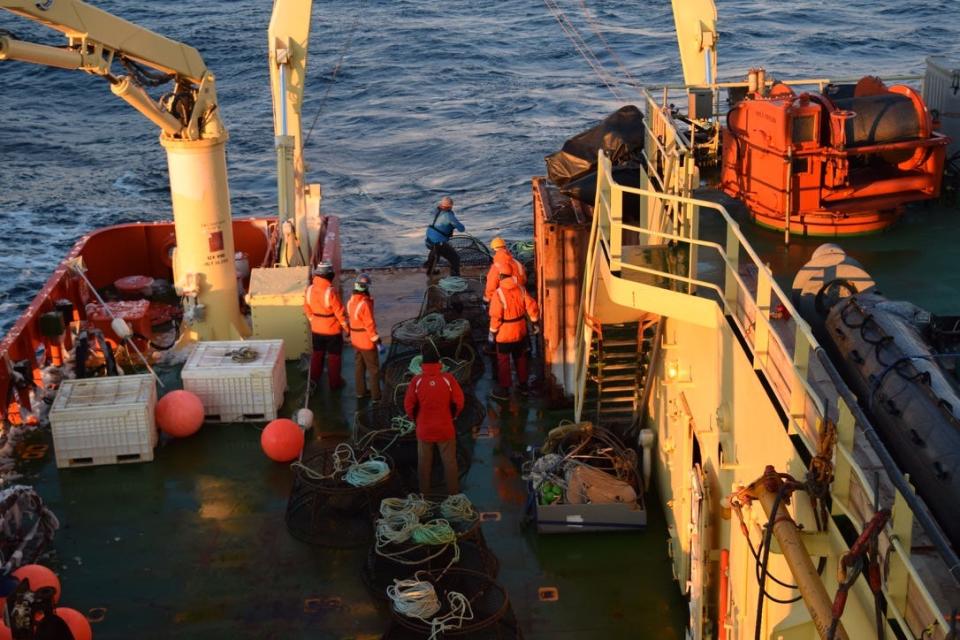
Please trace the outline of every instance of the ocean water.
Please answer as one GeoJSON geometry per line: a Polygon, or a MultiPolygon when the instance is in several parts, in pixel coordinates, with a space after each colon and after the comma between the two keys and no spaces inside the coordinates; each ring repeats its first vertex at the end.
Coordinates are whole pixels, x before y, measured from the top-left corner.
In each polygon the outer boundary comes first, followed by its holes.
{"type": "MultiPolygon", "coordinates": [[[[343,217],[345,265],[355,267],[419,263],[423,258],[422,231],[437,199],[449,193],[470,233],[486,238],[498,233],[518,238],[532,234],[530,176],[543,173],[543,159],[567,138],[623,104],[579,56],[543,2],[514,0],[439,3],[431,0],[314,1],[304,126],[315,124],[306,149],[310,180],[324,186],[324,211],[343,217]],[[331,71],[345,51],[338,75],[331,84],[331,71]]],[[[170,218],[166,165],[156,128],[112,95],[104,80],[79,73],[8,62],[0,64],[0,224],[0,330],[7,330],[73,243],[88,230],[115,223],[170,218]]],[[[944,55],[960,62],[960,1],[849,0],[845,2],[718,0],[720,78],[739,79],[750,66],[764,65],[776,77],[920,74],[927,55],[944,55]]],[[[266,32],[272,3],[265,0],[234,0],[218,2],[100,0],[96,6],[197,48],[217,76],[221,111],[231,135],[228,158],[234,216],[265,215],[275,211],[275,186],[266,32]]],[[[679,81],[681,74],[669,1],[555,0],[603,64],[625,99],[634,96],[628,75],[648,84],[679,81]]],[[[24,39],[60,45],[63,37],[3,11],[0,26],[24,39]]]]}

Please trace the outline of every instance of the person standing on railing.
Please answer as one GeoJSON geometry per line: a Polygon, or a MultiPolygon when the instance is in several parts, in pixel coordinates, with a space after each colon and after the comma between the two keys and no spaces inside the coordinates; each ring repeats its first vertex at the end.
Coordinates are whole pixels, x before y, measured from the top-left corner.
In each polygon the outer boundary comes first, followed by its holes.
{"type": "Polygon", "coordinates": [[[465,227],[457,218],[453,210],[453,200],[448,195],[441,199],[434,214],[433,220],[426,230],[425,244],[429,252],[427,259],[424,265],[428,276],[433,275],[436,264],[440,257],[445,258],[450,265],[450,276],[460,276],[460,258],[449,242],[455,230],[465,232],[465,227]]]}
{"type": "Polygon", "coordinates": [[[349,319],[350,337],[355,353],[355,383],[357,400],[362,400],[369,395],[374,404],[379,403],[381,399],[379,376],[379,357],[383,352],[384,348],[377,329],[374,314],[374,302],[370,292],[371,278],[366,274],[360,274],[354,284],[354,292],[347,304],[347,314],[349,319]],[[366,383],[366,374],[368,370],[371,378],[369,392],[366,383]]]}
{"type": "Polygon", "coordinates": [[[523,264],[513,257],[504,240],[497,236],[491,243],[491,247],[495,252],[492,263],[487,273],[483,301],[488,304],[499,285],[500,278],[504,265],[509,265],[515,279],[520,287],[526,287],[527,277],[523,264]]]}
{"type": "Polygon", "coordinates": [[[406,414],[415,422],[418,445],[418,475],[420,492],[425,494],[430,493],[434,448],[438,448],[443,466],[447,492],[451,495],[459,493],[459,475],[456,457],[456,434],[454,422],[464,408],[464,394],[458,382],[451,374],[442,372],[439,355],[433,344],[427,342],[422,349],[422,373],[412,379],[405,394],[404,407],[406,414]]]}
{"type": "Polygon", "coordinates": [[[318,385],[323,370],[325,356],[328,364],[328,377],[330,388],[337,391],[345,385],[341,375],[343,340],[342,332],[346,331],[349,336],[349,329],[343,305],[338,292],[331,284],[336,274],[333,267],[329,262],[323,261],[314,268],[312,284],[306,288],[304,309],[310,324],[312,339],[312,355],[310,365],[311,385],[318,385]]]}
{"type": "Polygon", "coordinates": [[[517,371],[519,389],[525,396],[528,392],[529,363],[528,358],[529,344],[527,326],[527,318],[531,321],[534,335],[539,334],[539,308],[536,301],[521,287],[513,276],[512,266],[504,265],[499,275],[500,284],[491,298],[489,309],[490,324],[488,341],[495,347],[497,358],[497,385],[491,393],[491,397],[502,400],[508,399],[512,381],[510,362],[512,358],[517,371]]]}

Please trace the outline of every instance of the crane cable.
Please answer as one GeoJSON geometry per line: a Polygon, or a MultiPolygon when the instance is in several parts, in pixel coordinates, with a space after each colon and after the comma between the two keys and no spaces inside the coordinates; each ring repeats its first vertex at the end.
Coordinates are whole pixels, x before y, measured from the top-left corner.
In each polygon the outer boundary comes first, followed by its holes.
{"type": "Polygon", "coordinates": [[[597,19],[591,15],[585,0],[579,0],[581,11],[588,22],[593,32],[601,42],[604,48],[616,65],[623,73],[631,85],[639,89],[643,88],[642,84],[631,72],[616,52],[610,45],[600,28],[600,25],[597,19]]]}
{"type": "Polygon", "coordinates": [[[361,0],[359,4],[353,21],[344,44],[340,51],[339,57],[331,72],[329,81],[321,100],[302,145],[305,148],[310,139],[312,133],[327,102],[339,71],[343,63],[351,48],[353,40],[364,12],[366,0],[361,0]]]}
{"type": "Polygon", "coordinates": [[[619,90],[617,80],[608,72],[562,9],[555,0],[542,0],[560,26],[566,36],[578,53],[596,73],[600,80],[619,101],[626,101],[625,97],[619,90]]]}

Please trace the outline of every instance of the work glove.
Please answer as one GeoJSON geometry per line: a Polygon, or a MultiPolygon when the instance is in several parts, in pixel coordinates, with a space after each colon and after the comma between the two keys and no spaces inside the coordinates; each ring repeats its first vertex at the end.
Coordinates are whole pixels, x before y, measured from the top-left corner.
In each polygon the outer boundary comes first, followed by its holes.
{"type": "Polygon", "coordinates": [[[540,326],[537,324],[533,324],[532,327],[532,334],[535,335],[539,335],[541,332],[540,326]]]}
{"type": "Polygon", "coordinates": [[[376,348],[378,353],[381,357],[385,352],[385,348],[382,342],[378,341],[376,344],[376,348]]]}
{"type": "Polygon", "coordinates": [[[490,346],[493,347],[495,346],[496,336],[497,335],[493,332],[489,332],[488,335],[488,339],[487,341],[490,346]]]}

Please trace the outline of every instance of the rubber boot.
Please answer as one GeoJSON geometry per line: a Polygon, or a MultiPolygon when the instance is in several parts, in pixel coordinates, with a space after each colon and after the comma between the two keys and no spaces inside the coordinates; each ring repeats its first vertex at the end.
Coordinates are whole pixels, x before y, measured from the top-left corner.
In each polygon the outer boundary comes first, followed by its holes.
{"type": "Polygon", "coordinates": [[[310,375],[311,383],[315,385],[319,384],[323,370],[324,356],[324,352],[320,351],[313,351],[311,355],[310,366],[310,375]]]}
{"type": "Polygon", "coordinates": [[[522,389],[527,389],[529,376],[529,358],[528,353],[525,351],[516,356],[515,362],[519,384],[522,389]]]}
{"type": "Polygon", "coordinates": [[[328,354],[328,379],[331,390],[339,390],[345,386],[345,382],[341,376],[342,356],[339,354],[328,354]]]}

